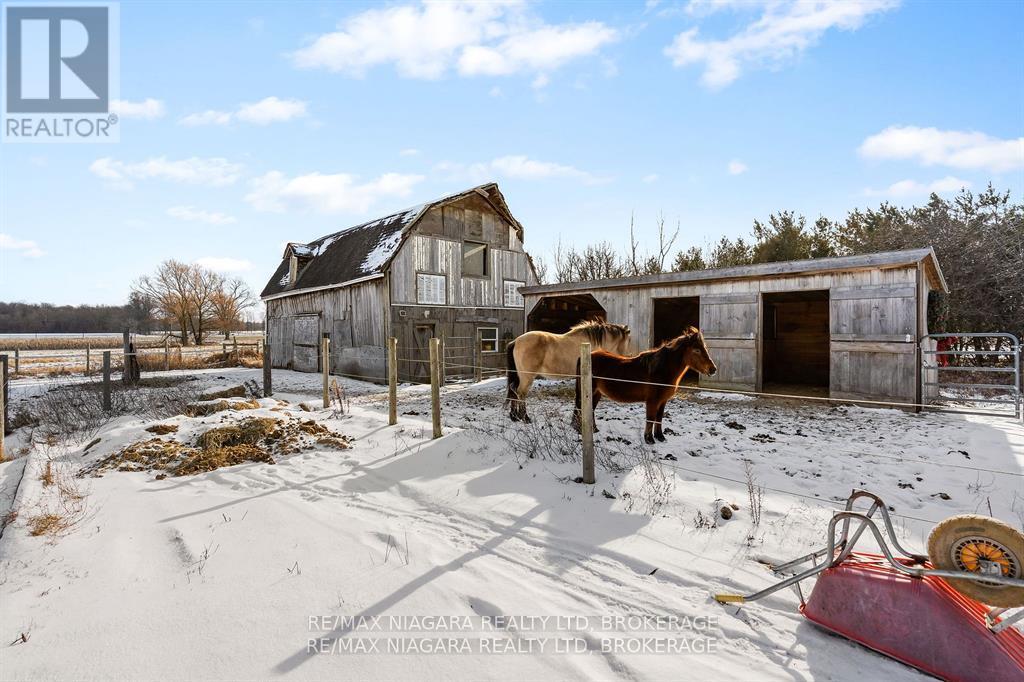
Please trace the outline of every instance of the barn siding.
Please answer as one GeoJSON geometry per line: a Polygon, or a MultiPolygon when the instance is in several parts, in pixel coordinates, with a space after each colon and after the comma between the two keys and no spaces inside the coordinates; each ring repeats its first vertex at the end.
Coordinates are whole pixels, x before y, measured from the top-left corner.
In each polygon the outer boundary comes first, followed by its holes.
{"type": "MultiPolygon", "coordinates": [[[[918,283],[919,269],[914,265],[848,271],[646,286],[578,290],[571,293],[590,293],[606,309],[608,321],[630,325],[633,353],[650,347],[653,330],[653,299],[700,296],[700,325],[719,370],[715,377],[700,377],[703,386],[760,390],[762,339],[761,321],[762,295],[769,293],[826,290],[830,292],[830,393],[836,397],[868,397],[913,402],[916,396],[917,372],[916,344],[926,332],[918,321],[926,316],[926,298],[919,293],[931,286],[918,283]]],[[[526,295],[526,309],[530,312],[545,294],[533,293],[526,295]]]]}
{"type": "Polygon", "coordinates": [[[386,282],[383,278],[342,288],[299,294],[267,301],[267,327],[273,367],[316,372],[320,366],[319,344],[309,345],[309,325],[305,322],[306,316],[315,316],[317,321],[315,333],[319,339],[325,333],[330,334],[332,351],[331,368],[335,372],[379,378],[385,377],[384,343],[387,314],[386,282]]]}

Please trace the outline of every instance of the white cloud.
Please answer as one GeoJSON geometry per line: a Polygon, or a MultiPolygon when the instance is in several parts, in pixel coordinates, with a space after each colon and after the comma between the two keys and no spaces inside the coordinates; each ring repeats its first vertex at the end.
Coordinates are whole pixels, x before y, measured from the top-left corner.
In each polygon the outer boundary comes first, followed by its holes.
{"type": "Polygon", "coordinates": [[[267,125],[277,122],[283,122],[302,117],[307,115],[307,102],[295,99],[282,99],[275,96],[271,96],[254,103],[243,103],[234,111],[210,110],[188,114],[179,120],[180,124],[188,126],[219,125],[227,125],[235,121],[239,121],[256,125],[267,125]]]}
{"type": "Polygon", "coordinates": [[[6,233],[0,233],[0,250],[6,250],[13,251],[22,256],[30,258],[37,258],[45,255],[45,251],[42,250],[35,241],[17,239],[6,233]]]}
{"type": "Polygon", "coordinates": [[[191,206],[175,206],[167,209],[167,214],[172,217],[188,222],[196,222],[214,225],[222,225],[233,224],[237,222],[235,217],[221,212],[202,210],[204,209],[197,209],[191,206]]]}
{"type": "Polygon", "coordinates": [[[290,209],[313,210],[325,213],[365,213],[382,198],[404,197],[410,194],[413,187],[425,178],[420,175],[386,173],[371,181],[359,183],[358,176],[343,173],[335,174],[312,173],[290,178],[277,171],[271,171],[251,181],[252,191],[244,197],[257,211],[283,212],[290,209]]]}
{"type": "MultiPolygon", "coordinates": [[[[898,0],[825,0],[814,2],[792,1],[763,3],[763,12],[760,17],[738,32],[723,40],[701,39],[698,26],[679,33],[664,51],[676,68],[703,63],[704,70],[701,80],[705,86],[715,89],[726,86],[738,78],[746,66],[777,65],[798,55],[816,44],[827,31],[834,29],[853,31],[860,27],[871,15],[889,10],[898,4],[898,0]]],[[[707,14],[723,8],[749,8],[753,5],[726,1],[692,3],[688,10],[692,14],[707,14]]]]}
{"type": "Polygon", "coordinates": [[[407,157],[420,155],[420,150],[413,148],[408,148],[400,150],[400,156],[407,157]]]}
{"type": "Polygon", "coordinates": [[[727,165],[727,169],[730,175],[739,175],[746,172],[748,170],[748,166],[741,161],[735,159],[730,161],[727,165]]]}
{"type": "Polygon", "coordinates": [[[542,89],[549,85],[550,81],[549,77],[545,74],[538,74],[531,83],[531,87],[534,89],[542,89]]]}
{"type": "Polygon", "coordinates": [[[891,126],[879,133],[868,137],[859,148],[859,153],[866,158],[894,160],[913,160],[925,166],[939,165],[968,170],[985,170],[992,173],[1000,173],[1024,168],[1024,137],[1013,139],[1000,139],[978,132],[943,130],[910,126],[891,126]]]}
{"type": "Polygon", "coordinates": [[[568,165],[532,159],[524,155],[508,155],[484,162],[465,164],[449,162],[441,162],[434,167],[435,171],[445,174],[450,178],[479,183],[491,180],[497,176],[523,180],[568,179],[580,181],[586,184],[604,184],[610,179],[600,177],[568,165]]]}
{"type": "Polygon", "coordinates": [[[203,257],[196,260],[195,263],[205,268],[220,273],[230,273],[247,271],[253,269],[253,264],[248,260],[225,257],[203,257]]]}
{"type": "Polygon", "coordinates": [[[948,176],[928,183],[923,183],[909,179],[896,182],[883,190],[865,189],[865,195],[872,196],[907,197],[928,195],[932,193],[943,194],[955,193],[962,189],[968,189],[972,186],[970,182],[952,176],[948,176]]]}
{"type": "Polygon", "coordinates": [[[150,120],[160,118],[165,115],[165,110],[164,103],[160,100],[148,98],[142,101],[136,102],[125,100],[113,100],[111,103],[111,111],[122,118],[134,118],[150,120]]]}
{"type": "Polygon", "coordinates": [[[99,158],[90,165],[89,169],[93,174],[122,188],[129,188],[132,180],[159,179],[192,184],[201,184],[215,186],[224,186],[232,184],[237,181],[242,170],[242,166],[218,157],[210,158],[192,157],[180,160],[169,160],[165,157],[161,156],[134,163],[128,163],[108,157],[99,158]]]}
{"type": "Polygon", "coordinates": [[[643,182],[648,184],[656,182],[659,180],[659,175],[655,173],[645,175],[642,179],[643,182]]]}
{"type": "Polygon", "coordinates": [[[375,66],[393,64],[400,75],[410,78],[437,79],[453,71],[465,76],[534,73],[555,69],[571,61],[596,54],[604,46],[619,39],[619,32],[595,20],[578,24],[546,24],[523,3],[512,0],[503,2],[427,2],[371,9],[350,17],[339,24],[336,31],[318,36],[312,43],[292,54],[293,62],[300,68],[322,68],[359,77],[375,66]]]}

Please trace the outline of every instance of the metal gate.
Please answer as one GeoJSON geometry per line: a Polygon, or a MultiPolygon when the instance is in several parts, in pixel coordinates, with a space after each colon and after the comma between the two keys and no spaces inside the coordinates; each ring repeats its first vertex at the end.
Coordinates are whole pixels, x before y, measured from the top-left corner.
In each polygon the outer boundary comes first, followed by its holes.
{"type": "Polygon", "coordinates": [[[1024,421],[1024,401],[1021,390],[1021,344],[1017,337],[1008,333],[950,333],[929,335],[925,338],[936,340],[937,349],[922,350],[922,402],[951,398],[940,394],[943,388],[981,389],[996,394],[983,397],[973,396],[962,398],[968,402],[992,404],[994,409],[989,413],[1009,417],[1011,412],[998,408],[1004,406],[1012,410],[1012,416],[1024,421]],[[937,348],[943,339],[972,339],[993,338],[1009,340],[1009,350],[958,350],[937,348]],[[994,362],[988,366],[962,366],[960,359],[967,356],[992,357],[994,362]],[[950,372],[967,378],[962,381],[942,381],[940,375],[944,372],[950,372]],[[990,381],[971,382],[969,373],[993,377],[990,381]],[[1012,383],[996,383],[998,377],[1012,377],[1012,383]],[[953,358],[952,362],[943,363],[943,358],[953,358]],[[928,393],[937,394],[931,397],[928,393]]]}

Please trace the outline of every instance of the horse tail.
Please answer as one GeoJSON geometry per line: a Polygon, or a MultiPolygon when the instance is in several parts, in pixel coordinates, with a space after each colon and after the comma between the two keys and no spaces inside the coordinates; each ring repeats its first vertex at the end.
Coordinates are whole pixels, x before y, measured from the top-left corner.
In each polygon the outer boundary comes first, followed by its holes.
{"type": "Polygon", "coordinates": [[[514,352],[515,340],[507,345],[507,390],[506,405],[518,399],[518,389],[520,384],[520,380],[515,361],[514,352]]]}

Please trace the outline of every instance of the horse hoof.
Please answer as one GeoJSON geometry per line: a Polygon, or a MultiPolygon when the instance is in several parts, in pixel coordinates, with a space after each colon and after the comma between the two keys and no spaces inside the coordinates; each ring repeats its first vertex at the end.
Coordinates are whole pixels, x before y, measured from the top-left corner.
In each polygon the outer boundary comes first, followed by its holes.
{"type": "Polygon", "coordinates": [[[517,422],[520,420],[519,419],[518,415],[513,412],[509,414],[509,417],[512,422],[517,422]]]}
{"type": "Polygon", "coordinates": [[[657,441],[661,442],[665,442],[667,440],[666,439],[662,433],[656,433],[654,436],[657,441]]]}
{"type": "Polygon", "coordinates": [[[651,445],[655,444],[655,440],[654,440],[653,436],[646,434],[645,433],[644,440],[647,444],[651,445]]]}

